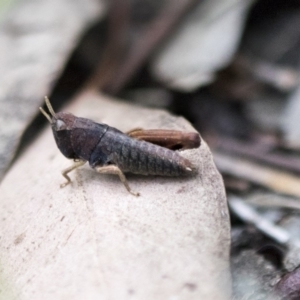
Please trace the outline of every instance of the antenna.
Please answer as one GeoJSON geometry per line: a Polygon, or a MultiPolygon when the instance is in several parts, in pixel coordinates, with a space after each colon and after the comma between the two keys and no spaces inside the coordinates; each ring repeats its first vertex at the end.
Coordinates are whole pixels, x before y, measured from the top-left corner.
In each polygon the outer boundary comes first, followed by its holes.
{"type": "MultiPolygon", "coordinates": [[[[53,109],[51,105],[50,101],[46,95],[45,99],[46,105],[49,111],[54,118],[56,117],[55,111],[53,109]]],[[[50,115],[41,107],[39,108],[43,115],[47,118],[50,123],[52,123],[52,120],[50,115]]]]}
{"type": "Polygon", "coordinates": [[[53,109],[51,105],[50,101],[46,95],[45,97],[45,101],[49,111],[53,117],[56,117],[56,114],[53,109]]]}

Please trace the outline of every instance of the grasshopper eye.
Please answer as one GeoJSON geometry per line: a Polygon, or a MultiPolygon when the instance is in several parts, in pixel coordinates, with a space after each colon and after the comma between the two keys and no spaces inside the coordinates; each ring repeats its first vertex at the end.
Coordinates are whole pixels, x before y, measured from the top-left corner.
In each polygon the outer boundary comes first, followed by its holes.
{"type": "Polygon", "coordinates": [[[67,126],[62,120],[59,119],[57,120],[55,126],[56,124],[56,129],[57,131],[64,130],[68,127],[67,126]]]}

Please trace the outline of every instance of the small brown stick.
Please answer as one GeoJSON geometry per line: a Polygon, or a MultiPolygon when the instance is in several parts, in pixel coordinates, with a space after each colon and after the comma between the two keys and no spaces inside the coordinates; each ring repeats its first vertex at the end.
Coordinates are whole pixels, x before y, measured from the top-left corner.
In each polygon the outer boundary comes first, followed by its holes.
{"type": "Polygon", "coordinates": [[[289,91],[296,87],[299,81],[299,77],[298,73],[295,69],[286,66],[282,66],[252,57],[239,54],[233,62],[235,68],[242,70],[252,76],[257,80],[271,85],[283,91],[289,91]]]}
{"type": "Polygon", "coordinates": [[[169,1],[169,3],[148,27],[141,33],[140,38],[132,47],[124,63],[118,71],[118,74],[107,88],[106,91],[116,95],[130,80],[142,66],[148,58],[162,41],[168,36],[171,30],[174,29],[175,24],[182,19],[182,17],[200,0],[181,0],[179,1],[169,1]]]}
{"type": "Polygon", "coordinates": [[[130,0],[111,0],[110,3],[108,31],[108,40],[107,40],[103,55],[99,64],[97,67],[95,72],[91,78],[87,83],[85,87],[86,89],[92,88],[103,89],[113,80],[119,65],[121,59],[124,54],[126,47],[127,37],[129,25],[130,7],[130,0]]]}
{"type": "Polygon", "coordinates": [[[221,152],[227,152],[230,154],[238,155],[254,159],[261,162],[280,168],[283,168],[295,172],[300,173],[300,160],[295,158],[284,155],[277,154],[267,153],[263,151],[259,151],[257,146],[249,143],[242,143],[235,139],[231,138],[223,138],[219,136],[213,140],[213,147],[217,150],[221,152]]]}

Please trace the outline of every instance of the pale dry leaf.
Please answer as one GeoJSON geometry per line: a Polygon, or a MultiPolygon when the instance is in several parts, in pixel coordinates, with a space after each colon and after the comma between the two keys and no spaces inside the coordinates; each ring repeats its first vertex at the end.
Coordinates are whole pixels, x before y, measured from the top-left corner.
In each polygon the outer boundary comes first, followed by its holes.
{"type": "Polygon", "coordinates": [[[76,1],[70,0],[23,0],[17,2],[1,23],[0,30],[0,72],[1,76],[0,84],[0,180],[13,157],[23,131],[36,114],[36,107],[41,104],[41,99],[51,91],[54,83],[58,78],[78,40],[86,28],[104,12],[103,0],[80,0],[76,1]]]}
{"type": "Polygon", "coordinates": [[[237,48],[246,18],[246,14],[253,0],[228,0],[224,1],[214,0],[205,0],[200,2],[190,15],[184,20],[172,39],[168,41],[163,49],[154,58],[152,67],[152,71],[155,77],[169,86],[176,89],[186,91],[192,91],[212,81],[214,77],[215,72],[229,63],[237,48]]]}
{"type": "Polygon", "coordinates": [[[278,193],[282,193],[291,196],[299,198],[300,196],[300,181],[299,177],[293,174],[284,171],[261,165],[239,157],[235,157],[215,151],[213,155],[219,170],[224,174],[229,174],[236,177],[245,179],[256,184],[263,186],[272,190],[278,193]]]}
{"type": "MultiPolygon", "coordinates": [[[[191,178],[170,178],[147,176],[127,176],[132,189],[141,192],[141,197],[131,196],[115,176],[97,174],[87,166],[71,173],[72,184],[62,189],[58,187],[64,180],[59,171],[70,165],[56,147],[50,128],[42,134],[15,163],[6,176],[0,188],[0,237],[0,274],[1,282],[0,295],[13,295],[20,300],[51,299],[138,299],[191,299],[221,300],[230,299],[230,273],[229,269],[230,229],[226,199],[222,179],[214,164],[208,147],[203,140],[200,148],[180,152],[199,167],[199,175],[191,178]]],[[[110,124],[124,131],[137,127],[194,130],[189,123],[182,118],[175,117],[163,111],[137,107],[90,92],[79,96],[67,110],[79,116],[110,124]]]]}

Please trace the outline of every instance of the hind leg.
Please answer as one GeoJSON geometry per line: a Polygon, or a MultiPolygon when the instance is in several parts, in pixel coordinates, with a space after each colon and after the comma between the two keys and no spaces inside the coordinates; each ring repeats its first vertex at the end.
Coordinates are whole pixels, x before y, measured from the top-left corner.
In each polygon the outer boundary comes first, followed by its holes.
{"type": "Polygon", "coordinates": [[[111,174],[118,175],[121,181],[124,185],[128,192],[135,196],[140,196],[140,194],[132,191],[123,172],[122,172],[120,168],[115,165],[110,165],[106,166],[96,167],[95,169],[98,173],[107,174],[111,174]]]}

